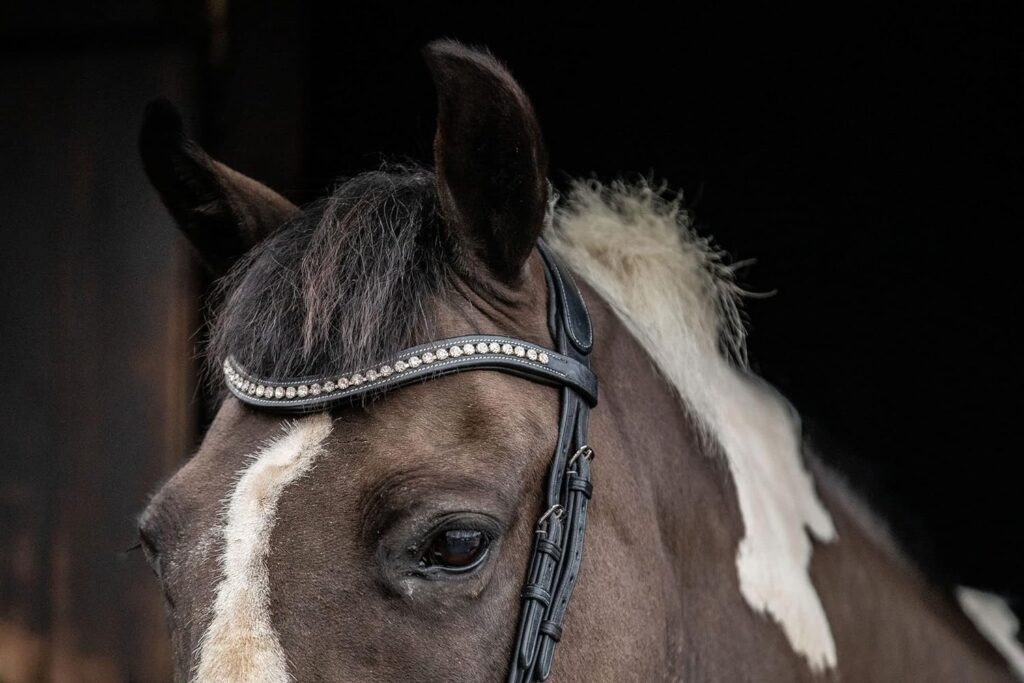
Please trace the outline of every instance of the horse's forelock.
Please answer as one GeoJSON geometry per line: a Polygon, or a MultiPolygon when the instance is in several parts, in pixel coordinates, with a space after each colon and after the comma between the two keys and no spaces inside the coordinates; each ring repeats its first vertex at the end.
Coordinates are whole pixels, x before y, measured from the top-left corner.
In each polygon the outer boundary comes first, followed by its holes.
{"type": "Polygon", "coordinates": [[[441,237],[434,173],[418,167],[400,167],[361,174],[339,185],[329,197],[311,204],[301,214],[251,251],[218,286],[220,305],[213,320],[206,358],[215,370],[227,355],[233,355],[240,365],[262,376],[285,378],[340,373],[367,366],[430,335],[433,324],[430,301],[445,291],[449,253],[441,237]]]}

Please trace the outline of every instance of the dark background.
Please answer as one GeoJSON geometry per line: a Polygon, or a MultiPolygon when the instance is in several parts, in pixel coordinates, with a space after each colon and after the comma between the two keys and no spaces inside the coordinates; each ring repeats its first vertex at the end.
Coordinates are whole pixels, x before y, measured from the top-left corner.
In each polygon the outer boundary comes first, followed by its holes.
{"type": "Polygon", "coordinates": [[[193,449],[210,409],[196,389],[194,353],[206,281],[146,184],[133,147],[143,105],[151,96],[167,95],[185,110],[197,136],[216,157],[303,203],[325,192],[335,179],[398,157],[429,161],[434,111],[432,87],[417,51],[428,39],[445,36],[488,46],[508,64],[533,98],[547,138],[557,187],[573,176],[651,176],[683,191],[700,227],[738,260],[757,259],[740,277],[749,290],[774,294],[747,302],[752,364],[795,402],[835,460],[887,515],[904,543],[941,578],[1024,596],[1019,422],[1021,363],[1016,351],[1020,230],[1024,222],[1024,26],[1020,14],[971,2],[912,11],[736,9],[620,3],[605,11],[586,6],[462,3],[374,8],[323,2],[137,2],[24,3],[5,10],[0,29],[0,269],[4,408],[0,424],[8,443],[0,476],[0,680],[165,680],[168,660],[157,591],[138,555],[121,552],[134,542],[132,519],[150,493],[193,449]]]}

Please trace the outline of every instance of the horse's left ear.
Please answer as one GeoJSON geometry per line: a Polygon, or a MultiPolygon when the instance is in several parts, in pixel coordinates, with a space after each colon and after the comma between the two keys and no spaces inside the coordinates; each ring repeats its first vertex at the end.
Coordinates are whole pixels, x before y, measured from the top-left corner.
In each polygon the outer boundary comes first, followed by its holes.
{"type": "Polygon", "coordinates": [[[427,46],[424,54],[438,93],[438,126],[433,146],[439,194],[446,227],[452,232],[470,269],[481,266],[501,281],[513,286],[520,282],[525,262],[542,231],[548,199],[547,158],[538,122],[529,99],[506,69],[491,55],[468,48],[454,41],[435,41],[427,46]]]}
{"type": "Polygon", "coordinates": [[[295,205],[269,188],[213,159],[195,142],[185,134],[180,115],[167,100],[155,100],[148,105],[139,136],[139,148],[146,173],[180,228],[193,244],[204,262],[214,275],[222,275],[249,249],[278,228],[299,211],[295,205]]]}

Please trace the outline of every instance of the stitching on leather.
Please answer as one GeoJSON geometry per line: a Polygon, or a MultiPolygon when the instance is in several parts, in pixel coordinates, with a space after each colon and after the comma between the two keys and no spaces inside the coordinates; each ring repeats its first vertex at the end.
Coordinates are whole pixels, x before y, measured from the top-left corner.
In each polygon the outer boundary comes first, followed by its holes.
{"type": "MultiPolygon", "coordinates": [[[[554,255],[550,257],[555,266],[551,269],[558,284],[562,296],[563,310],[569,323],[567,331],[577,345],[586,347],[588,349],[592,348],[593,338],[593,329],[588,325],[588,337],[586,342],[581,341],[576,334],[574,320],[572,313],[568,305],[568,298],[564,281],[560,270],[557,266],[554,255]]],[[[573,286],[587,316],[588,320],[590,319],[589,309],[583,296],[574,280],[573,286]]]]}
{"type": "MultiPolygon", "coordinates": [[[[434,362],[408,372],[404,371],[401,375],[392,376],[364,382],[353,390],[345,390],[332,392],[325,398],[345,397],[355,395],[361,392],[379,385],[391,382],[396,383],[400,380],[410,377],[417,377],[429,374],[431,369],[471,362],[479,358],[484,358],[519,364],[528,367],[534,367],[558,376],[565,378],[566,374],[547,365],[519,357],[500,356],[496,354],[481,354],[434,362]]],[[[328,376],[318,380],[293,381],[273,383],[257,379],[236,369],[239,374],[245,374],[248,381],[255,381],[259,384],[269,385],[275,388],[294,388],[296,384],[312,384],[333,381],[332,376],[328,376]]],[[[301,404],[302,399],[288,401],[293,404],[301,404]]],[[[273,403],[278,404],[284,400],[274,398],[273,403]]],[[[562,359],[566,358],[559,355],[554,357],[562,359]]],[[[252,397],[258,400],[266,400],[256,397],[252,397]]],[[[315,397],[318,401],[321,397],[315,397]]]]}
{"type": "MultiPolygon", "coordinates": [[[[228,359],[233,369],[245,379],[276,388],[303,385],[333,381],[340,375],[348,376],[360,374],[379,369],[384,364],[392,365],[408,356],[415,355],[423,351],[449,347],[457,345],[461,347],[467,343],[508,343],[546,353],[553,358],[568,359],[568,357],[545,347],[511,337],[476,335],[467,335],[437,340],[402,350],[391,361],[383,362],[369,368],[346,373],[334,373],[317,377],[281,380],[266,380],[248,372],[236,363],[232,357],[228,359]]],[[[467,354],[465,358],[474,357],[490,357],[534,363],[517,356],[489,352],[485,354],[479,353],[467,354]]],[[[436,367],[441,363],[431,363],[430,367],[436,367]]],[[[359,387],[371,385],[365,383],[359,387]]],[[[403,377],[412,373],[406,373],[403,377]]]]}
{"type": "MultiPolygon", "coordinates": [[[[244,403],[266,407],[299,407],[304,408],[326,404],[354,397],[383,384],[399,384],[404,380],[412,378],[429,377],[430,370],[462,364],[476,358],[488,358],[488,356],[482,355],[448,360],[432,363],[423,370],[418,370],[395,377],[384,378],[361,384],[355,391],[334,392],[311,399],[266,399],[252,396],[228,382],[229,391],[244,403]]],[[[495,354],[488,359],[501,359],[501,363],[511,363],[536,369],[567,379],[567,375],[544,364],[517,357],[499,356],[495,354]]],[[[273,387],[279,386],[286,388],[294,384],[278,384],[273,387]]],[[[298,382],[304,384],[318,382],[313,380],[298,382]]],[[[247,379],[252,382],[252,377],[247,375],[247,379]]],[[[268,384],[259,380],[257,383],[268,384]]]]}

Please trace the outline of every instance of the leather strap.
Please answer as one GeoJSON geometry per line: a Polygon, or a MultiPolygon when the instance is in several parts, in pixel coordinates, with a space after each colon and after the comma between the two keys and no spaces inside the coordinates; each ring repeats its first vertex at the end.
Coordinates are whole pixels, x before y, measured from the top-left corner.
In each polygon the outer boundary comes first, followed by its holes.
{"type": "Polygon", "coordinates": [[[472,335],[444,339],[407,349],[387,363],[351,374],[287,380],[264,380],[249,373],[229,357],[223,363],[228,389],[242,402],[257,408],[292,413],[319,411],[443,375],[470,370],[498,370],[560,387],[561,400],[557,439],[545,483],[542,514],[537,523],[507,680],[511,683],[529,683],[546,680],[551,672],[555,646],[563,636],[563,620],[579,574],[589,501],[593,492],[590,469],[593,450],[586,443],[589,409],[597,404],[598,382],[590,367],[589,355],[593,346],[593,330],[585,301],[568,271],[546,244],[538,242],[548,288],[549,327],[555,343],[554,351],[522,340],[499,335],[472,335]]]}
{"type": "MultiPolygon", "coordinates": [[[[538,249],[547,267],[547,271],[551,277],[549,281],[549,302],[555,299],[556,306],[549,305],[549,310],[561,313],[563,327],[569,339],[578,352],[584,355],[590,354],[593,344],[592,324],[586,304],[575,282],[556,254],[542,240],[538,242],[538,249]]],[[[557,335],[553,332],[552,336],[557,340],[557,335]]]]}
{"type": "MultiPolygon", "coordinates": [[[[563,385],[558,435],[546,483],[544,512],[538,520],[526,584],[523,590],[520,618],[507,681],[511,683],[529,683],[546,680],[550,674],[556,645],[562,638],[565,613],[579,574],[589,501],[593,488],[590,477],[590,463],[594,452],[586,443],[589,408],[595,404],[571,385],[563,385]],[[552,552],[552,546],[557,546],[558,552],[552,552]]],[[[567,270],[545,244],[540,243],[539,248],[547,268],[549,295],[549,325],[559,353],[571,358],[589,370],[589,356],[593,342],[592,326],[583,298],[567,270]]]]}
{"type": "Polygon", "coordinates": [[[471,369],[490,369],[514,374],[548,384],[571,387],[593,406],[597,401],[597,379],[587,365],[575,359],[525,341],[500,335],[470,335],[444,339],[405,350],[389,363],[355,373],[284,381],[263,380],[249,373],[229,357],[224,364],[228,388],[240,401],[256,407],[292,413],[305,413],[323,410],[410,384],[471,369]],[[451,355],[458,347],[460,356],[451,355]]]}

